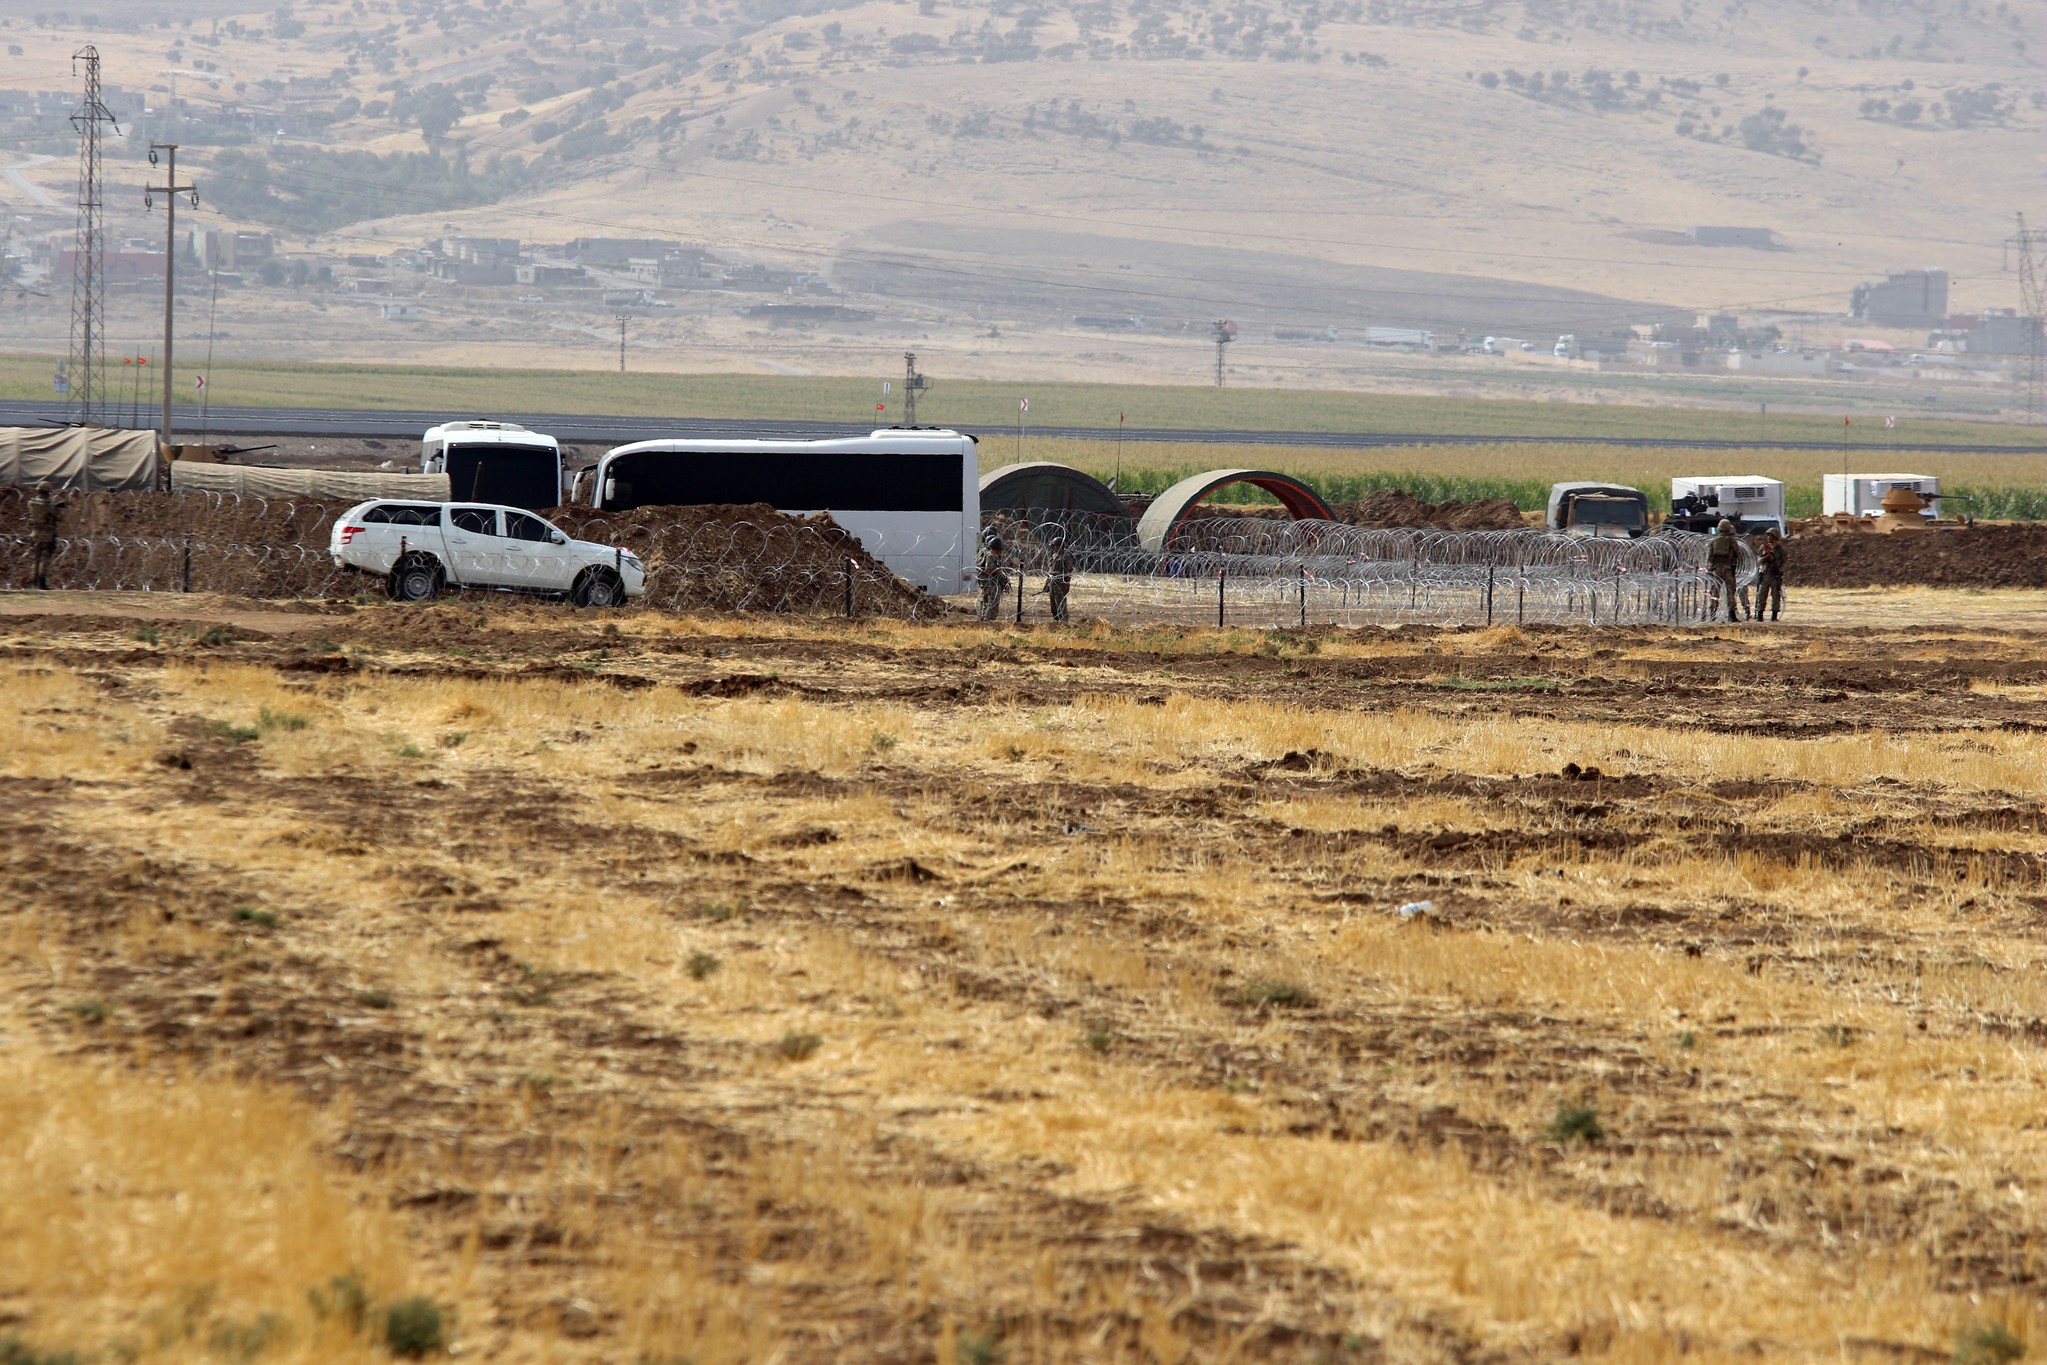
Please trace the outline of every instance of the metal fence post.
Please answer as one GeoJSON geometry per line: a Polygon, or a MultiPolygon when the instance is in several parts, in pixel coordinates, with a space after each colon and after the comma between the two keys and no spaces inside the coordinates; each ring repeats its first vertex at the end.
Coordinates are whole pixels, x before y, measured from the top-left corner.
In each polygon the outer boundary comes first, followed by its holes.
{"type": "Polygon", "coordinates": [[[1218,628],[1222,628],[1225,623],[1225,585],[1226,571],[1219,569],[1217,574],[1218,590],[1218,615],[1217,620],[1218,628]]]}
{"type": "Polygon", "coordinates": [[[1299,586],[1300,628],[1305,631],[1307,625],[1307,591],[1309,574],[1306,565],[1301,565],[1299,571],[1299,586]]]}
{"type": "Polygon", "coordinates": [[[1525,598],[1526,582],[1525,575],[1517,575],[1517,626],[1525,624],[1525,598]]]}
{"type": "Polygon", "coordinates": [[[191,592],[191,539],[189,533],[183,537],[181,592],[187,593],[191,592]]]}
{"type": "Polygon", "coordinates": [[[846,562],[845,613],[848,618],[855,616],[855,587],[857,562],[849,557],[846,562]]]}
{"type": "Polygon", "coordinates": [[[1494,624],[1495,567],[1488,564],[1488,573],[1485,596],[1486,612],[1486,623],[1489,628],[1494,624]]]}
{"type": "Polygon", "coordinates": [[[1015,622],[1020,625],[1023,621],[1025,577],[1023,570],[1020,565],[1016,573],[1017,585],[1015,615],[1015,622]]]}

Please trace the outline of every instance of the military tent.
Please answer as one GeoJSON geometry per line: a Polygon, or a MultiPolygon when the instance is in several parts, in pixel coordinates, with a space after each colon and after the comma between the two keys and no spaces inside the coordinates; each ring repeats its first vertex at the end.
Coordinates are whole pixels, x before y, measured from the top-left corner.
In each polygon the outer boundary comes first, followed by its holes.
{"type": "Polygon", "coordinates": [[[89,492],[151,490],[157,486],[158,444],[155,432],[86,427],[0,427],[0,484],[36,485],[46,479],[63,489],[89,492]]]}
{"type": "Polygon", "coordinates": [[[171,463],[171,491],[217,493],[269,498],[286,497],[323,498],[354,502],[377,498],[448,501],[450,480],[446,474],[421,474],[229,465],[179,460],[171,463]]]}

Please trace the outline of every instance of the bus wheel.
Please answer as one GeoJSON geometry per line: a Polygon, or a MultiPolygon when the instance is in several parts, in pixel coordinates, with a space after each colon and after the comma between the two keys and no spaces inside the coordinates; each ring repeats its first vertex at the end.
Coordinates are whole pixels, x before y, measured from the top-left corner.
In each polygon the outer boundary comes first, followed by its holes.
{"type": "Polygon", "coordinates": [[[410,602],[431,602],[437,598],[442,585],[443,577],[441,565],[432,555],[415,552],[400,558],[394,565],[387,579],[387,594],[393,601],[410,602]]]}
{"type": "Polygon", "coordinates": [[[606,569],[592,569],[578,579],[571,595],[572,602],[579,606],[606,608],[621,606],[625,600],[624,584],[613,571],[606,569]]]}

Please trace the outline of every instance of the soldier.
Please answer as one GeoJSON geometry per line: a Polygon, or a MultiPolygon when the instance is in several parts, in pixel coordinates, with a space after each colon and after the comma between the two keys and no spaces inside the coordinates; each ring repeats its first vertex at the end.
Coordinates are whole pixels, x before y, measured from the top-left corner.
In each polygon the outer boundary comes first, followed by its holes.
{"type": "Polygon", "coordinates": [[[1046,588],[1053,620],[1061,622],[1068,620],[1068,599],[1075,563],[1062,535],[1051,540],[1046,588]]]}
{"type": "Polygon", "coordinates": [[[1722,518],[1707,548],[1707,568],[1712,577],[1718,582],[1720,595],[1726,606],[1727,618],[1730,622],[1738,621],[1736,581],[1739,543],[1732,520],[1722,518]]]}
{"type": "Polygon", "coordinates": [[[52,480],[44,479],[38,485],[27,506],[28,519],[34,550],[33,586],[38,589],[49,590],[47,576],[55,556],[58,536],[58,522],[64,506],[55,499],[52,480]]]}
{"type": "Polygon", "coordinates": [[[1004,565],[1004,545],[999,536],[991,532],[984,539],[982,548],[977,558],[976,570],[980,593],[979,619],[986,621],[996,620],[1000,616],[1006,580],[1004,565]]]}
{"type": "Polygon", "coordinates": [[[1757,620],[1761,618],[1767,607],[1770,621],[1778,620],[1782,605],[1782,582],[1786,556],[1786,551],[1780,531],[1772,527],[1765,533],[1763,547],[1758,556],[1759,567],[1755,608],[1757,620]]]}

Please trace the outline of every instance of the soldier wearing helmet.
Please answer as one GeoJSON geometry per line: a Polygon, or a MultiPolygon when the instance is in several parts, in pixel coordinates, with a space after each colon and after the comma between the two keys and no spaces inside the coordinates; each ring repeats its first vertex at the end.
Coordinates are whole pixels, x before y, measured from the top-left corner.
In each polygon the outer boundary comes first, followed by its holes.
{"type": "Polygon", "coordinates": [[[48,575],[56,553],[59,519],[64,507],[55,497],[53,482],[45,477],[37,486],[27,505],[27,513],[34,553],[33,584],[36,589],[49,590],[48,575]]]}
{"type": "Polygon", "coordinates": [[[979,619],[986,621],[999,619],[1007,576],[1004,564],[1004,543],[999,535],[991,529],[984,537],[976,564],[976,573],[980,594],[979,619]]]}
{"type": "Polygon", "coordinates": [[[1730,519],[1723,518],[1719,523],[1715,534],[1709,541],[1706,554],[1706,566],[1709,573],[1716,581],[1720,599],[1725,605],[1728,620],[1732,622],[1741,619],[1737,614],[1737,572],[1739,545],[1734,524],[1730,519]]]}
{"type": "Polygon", "coordinates": [[[1056,533],[1050,543],[1046,587],[1052,619],[1061,622],[1068,620],[1068,597],[1075,568],[1075,562],[1062,533],[1056,533]]]}
{"type": "Polygon", "coordinates": [[[1755,607],[1756,618],[1760,621],[1766,608],[1772,621],[1779,620],[1783,602],[1782,586],[1786,555],[1785,546],[1780,531],[1773,527],[1766,531],[1758,555],[1757,593],[1755,607]]]}

